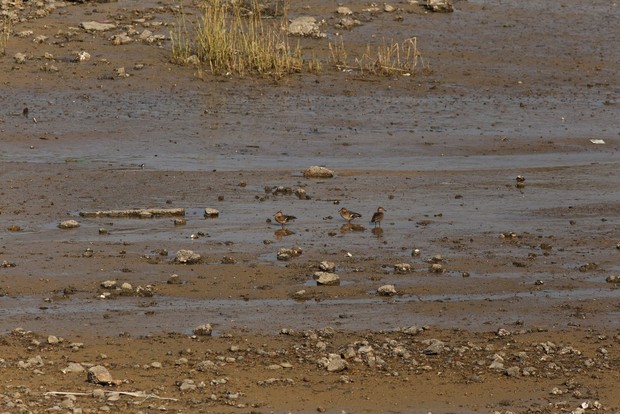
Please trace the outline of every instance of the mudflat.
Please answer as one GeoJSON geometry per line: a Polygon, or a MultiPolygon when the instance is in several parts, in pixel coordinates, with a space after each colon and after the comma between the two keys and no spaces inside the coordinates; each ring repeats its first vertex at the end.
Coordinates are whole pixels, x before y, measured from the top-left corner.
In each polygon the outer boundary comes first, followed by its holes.
{"type": "MultiPolygon", "coordinates": [[[[362,24],[348,31],[340,28],[336,4],[314,0],[290,6],[289,17],[309,15],[321,20],[322,39],[299,38],[303,51],[325,60],[320,74],[303,72],[280,78],[210,74],[207,69],[172,63],[170,31],[179,21],[179,3],[163,1],[97,3],[19,2],[1,5],[15,17],[0,65],[0,373],[0,412],[270,413],[483,412],[509,413],[619,412],[620,346],[620,190],[619,165],[620,51],[614,43],[620,10],[611,2],[457,1],[454,13],[432,13],[413,1],[384,6],[346,4],[362,24]],[[426,66],[409,75],[378,76],[329,66],[329,44],[340,36],[352,55],[363,54],[368,46],[415,37],[426,66]],[[183,209],[182,216],[93,214],[131,209],[183,209]],[[332,178],[306,178],[302,172],[317,164],[335,172],[332,178]],[[98,382],[86,373],[94,365],[106,368],[114,380],[98,382]],[[85,21],[115,24],[103,32],[82,29],[85,21]],[[318,271],[337,275],[336,285],[320,285],[318,271]],[[338,213],[342,206],[363,216],[348,223],[338,213]],[[277,210],[297,218],[282,226],[273,219],[277,210]],[[380,206],[386,215],[378,226],[369,220],[380,206]],[[121,33],[131,41],[114,45],[121,33]],[[79,227],[58,228],[73,219],[79,227]]],[[[201,12],[195,3],[182,5],[189,19],[201,12]]]]}

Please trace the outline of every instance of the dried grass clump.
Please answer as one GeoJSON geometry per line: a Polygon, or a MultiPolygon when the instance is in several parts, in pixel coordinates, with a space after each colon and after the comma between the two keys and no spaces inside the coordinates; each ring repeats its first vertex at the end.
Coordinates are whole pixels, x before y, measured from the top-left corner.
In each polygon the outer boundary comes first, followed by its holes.
{"type": "Polygon", "coordinates": [[[405,75],[410,76],[415,74],[419,66],[425,71],[430,71],[429,65],[424,60],[420,52],[417,47],[417,37],[412,37],[400,43],[384,41],[374,49],[368,44],[362,56],[354,58],[354,64],[349,64],[348,55],[349,55],[341,37],[340,42],[330,43],[329,46],[331,57],[331,61],[338,70],[358,70],[363,74],[368,74],[388,76],[397,75],[405,75]]]}
{"type": "Polygon", "coordinates": [[[10,36],[12,32],[12,22],[8,15],[4,15],[1,21],[2,25],[2,29],[0,32],[0,56],[4,56],[6,53],[6,46],[8,42],[10,36]]]}
{"type": "Polygon", "coordinates": [[[291,47],[287,33],[288,22],[287,15],[289,0],[264,0],[272,3],[261,4],[256,0],[201,0],[201,13],[197,21],[188,21],[182,7],[176,25],[170,34],[172,42],[172,56],[175,63],[196,65],[201,75],[204,70],[216,75],[255,75],[279,78],[292,73],[305,72],[318,74],[327,66],[343,71],[358,71],[363,75],[391,76],[396,75],[413,76],[418,69],[429,70],[417,47],[417,38],[413,37],[402,42],[383,42],[377,46],[367,45],[365,51],[351,60],[342,38],[329,43],[329,56],[319,57],[314,51],[303,53],[299,41],[291,47]],[[305,61],[304,54],[312,56],[305,61]]]}
{"type": "Polygon", "coordinates": [[[263,20],[258,3],[248,10],[247,3],[235,2],[228,3],[221,0],[207,0],[203,5],[203,11],[200,19],[194,26],[194,35],[190,36],[184,15],[171,36],[173,43],[173,58],[176,62],[183,63],[194,61],[214,74],[234,74],[241,75],[254,74],[281,77],[285,74],[302,71],[303,61],[299,44],[291,47],[283,29],[287,18],[263,20]]]}

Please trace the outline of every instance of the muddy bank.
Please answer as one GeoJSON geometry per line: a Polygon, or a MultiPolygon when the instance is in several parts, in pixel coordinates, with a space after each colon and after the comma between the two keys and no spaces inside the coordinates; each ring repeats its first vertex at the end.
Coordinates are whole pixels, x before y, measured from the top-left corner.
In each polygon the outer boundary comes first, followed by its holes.
{"type": "MultiPolygon", "coordinates": [[[[172,5],[144,3],[140,7],[124,2],[65,5],[45,16],[15,24],[14,31],[33,30],[33,35],[11,37],[0,63],[0,176],[0,333],[3,410],[43,412],[59,404],[65,412],[141,411],[202,412],[491,412],[612,411],[620,407],[613,385],[618,381],[618,291],[620,226],[618,171],[618,51],[609,40],[618,9],[606,2],[512,3],[485,1],[457,2],[455,14],[424,14],[414,5],[399,5],[398,15],[381,12],[344,36],[355,52],[385,36],[415,36],[433,71],[409,77],[376,78],[327,70],[319,75],[297,74],[282,80],[197,76],[194,68],[170,64],[170,41],[113,46],[108,35],[80,31],[82,20],[111,21],[145,30],[144,22],[158,22],[158,34],[176,19],[172,5]],[[114,388],[85,383],[86,374],[61,374],[67,361],[106,366],[122,383],[114,388]],[[183,208],[183,222],[170,217],[90,217],[79,212],[183,208]],[[88,392],[97,389],[151,394],[177,401],[106,395],[69,397],[44,395],[47,391],[88,392]],[[334,262],[339,286],[318,286],[312,275],[323,260],[334,262]],[[334,179],[306,179],[301,172],[311,165],[325,165],[335,171],[334,179]],[[201,255],[195,263],[181,265],[174,257],[183,248],[201,255]],[[351,227],[337,214],[341,206],[363,214],[351,227]],[[277,210],[298,217],[283,230],[273,219],[277,210]],[[195,326],[212,323],[214,337],[191,337],[195,326]],[[287,261],[277,260],[278,249],[297,247],[303,252],[287,261]],[[93,60],[79,63],[68,59],[77,49],[88,50],[93,60]],[[369,219],[380,205],[387,213],[377,229],[369,219]],[[77,220],[79,228],[59,229],[64,220],[77,220]],[[379,287],[393,285],[394,295],[381,296],[379,287]],[[205,218],[205,207],[219,210],[218,218],[205,218]],[[23,64],[14,63],[16,51],[29,55],[23,64]],[[437,339],[443,342],[439,353],[427,353],[437,339]],[[49,37],[41,43],[31,41],[40,33],[49,37]],[[403,328],[425,328],[411,336],[403,328]]],[[[319,1],[291,14],[313,14],[326,20],[327,41],[302,39],[303,46],[324,50],[335,31],[334,8],[319,1]]]]}

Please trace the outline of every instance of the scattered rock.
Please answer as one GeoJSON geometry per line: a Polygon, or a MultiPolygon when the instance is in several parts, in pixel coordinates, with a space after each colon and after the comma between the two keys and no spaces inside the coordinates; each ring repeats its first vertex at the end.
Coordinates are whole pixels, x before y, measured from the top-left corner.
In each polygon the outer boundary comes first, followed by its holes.
{"type": "Polygon", "coordinates": [[[337,8],[336,13],[340,15],[347,16],[352,15],[353,13],[353,12],[350,8],[343,6],[341,6],[337,8]]]}
{"type": "Polygon", "coordinates": [[[620,275],[614,275],[607,277],[606,280],[609,283],[620,283],[620,275]]]}
{"type": "Polygon", "coordinates": [[[329,372],[340,372],[346,370],[348,366],[346,360],[342,358],[339,354],[329,354],[329,357],[324,360],[320,362],[320,365],[324,365],[325,369],[329,372]]]}
{"type": "Polygon", "coordinates": [[[334,272],[336,268],[336,264],[334,262],[328,261],[323,261],[319,264],[319,268],[321,271],[328,272],[334,272]]]}
{"type": "Polygon", "coordinates": [[[124,33],[120,33],[122,34],[115,35],[110,38],[111,43],[114,45],[122,45],[130,43],[134,40],[126,34],[124,33]]]}
{"type": "Polygon", "coordinates": [[[389,13],[393,12],[397,9],[393,6],[388,4],[384,4],[383,11],[389,13]]]}
{"type": "Polygon", "coordinates": [[[111,373],[104,367],[100,365],[92,366],[88,371],[87,377],[87,381],[95,384],[108,385],[113,385],[118,383],[112,378],[111,373]]]}
{"type": "Polygon", "coordinates": [[[116,28],[116,25],[113,23],[102,23],[94,21],[86,21],[88,22],[83,22],[79,25],[85,30],[90,31],[107,31],[116,28]]]}
{"type": "Polygon", "coordinates": [[[73,362],[70,362],[67,367],[61,370],[64,374],[71,373],[81,373],[85,371],[85,369],[81,364],[73,362]]]}
{"type": "Polygon", "coordinates": [[[598,264],[592,262],[580,266],[578,270],[581,272],[586,272],[596,270],[599,268],[598,264]]]}
{"type": "Polygon", "coordinates": [[[313,276],[314,280],[316,280],[317,285],[334,286],[340,285],[340,278],[337,274],[328,272],[315,272],[313,276]]]}
{"type": "Polygon", "coordinates": [[[15,54],[14,54],[13,58],[17,64],[22,64],[26,61],[27,57],[25,54],[19,52],[15,54]]]}
{"type": "Polygon", "coordinates": [[[61,229],[70,229],[80,227],[80,223],[75,220],[67,220],[59,223],[58,227],[61,229]]]}
{"type": "Polygon", "coordinates": [[[314,17],[310,16],[301,16],[292,20],[289,25],[288,30],[289,35],[306,37],[321,38],[325,38],[327,34],[320,32],[320,25],[314,17]]]}
{"type": "Polygon", "coordinates": [[[101,287],[107,289],[112,289],[116,288],[117,282],[114,280],[106,280],[100,284],[101,287]]]}
{"type": "Polygon", "coordinates": [[[200,254],[195,253],[191,250],[180,249],[182,250],[177,251],[174,261],[178,263],[185,264],[194,264],[199,262],[202,258],[200,254]]]}
{"type": "Polygon", "coordinates": [[[427,0],[426,7],[428,9],[434,12],[441,12],[446,13],[453,12],[454,8],[451,1],[449,0],[427,0]]]}
{"type": "Polygon", "coordinates": [[[212,334],[213,329],[211,325],[212,324],[204,324],[206,325],[201,325],[197,327],[193,330],[194,335],[203,336],[211,336],[212,334]]]}
{"type": "Polygon", "coordinates": [[[233,257],[229,256],[224,256],[221,261],[222,264],[235,264],[236,262],[236,261],[233,257]]]}
{"type": "Polygon", "coordinates": [[[220,211],[214,208],[205,208],[204,213],[204,217],[209,218],[214,218],[219,217],[220,211]]]}
{"type": "Polygon", "coordinates": [[[296,246],[292,248],[280,248],[277,253],[277,259],[281,261],[287,261],[291,259],[292,258],[300,256],[303,252],[301,248],[297,246],[296,246]]]}
{"type": "Polygon", "coordinates": [[[355,27],[360,26],[362,23],[358,20],[351,17],[345,17],[341,19],[340,19],[336,25],[336,27],[341,29],[350,30],[355,27]]]}
{"type": "Polygon", "coordinates": [[[385,296],[392,296],[396,294],[397,292],[394,285],[383,285],[377,289],[377,293],[380,295],[385,296]]]}
{"type": "Polygon", "coordinates": [[[61,341],[57,337],[53,335],[49,335],[47,339],[48,344],[57,344],[61,341]]]}
{"type": "Polygon", "coordinates": [[[429,271],[432,273],[443,273],[444,270],[442,265],[438,263],[434,263],[429,267],[429,271]]]}
{"type": "Polygon", "coordinates": [[[334,176],[334,172],[331,170],[325,167],[317,166],[312,166],[308,168],[303,172],[304,177],[309,178],[331,178],[334,176]]]}
{"type": "Polygon", "coordinates": [[[167,281],[167,284],[182,284],[182,282],[179,276],[180,275],[174,274],[170,276],[167,281]]]}
{"type": "Polygon", "coordinates": [[[184,379],[179,385],[179,390],[182,391],[193,391],[197,389],[197,387],[193,379],[184,379]]]}
{"type": "Polygon", "coordinates": [[[301,200],[307,200],[311,199],[311,197],[307,195],[305,189],[301,188],[299,188],[295,190],[295,195],[301,200]]]}
{"type": "Polygon", "coordinates": [[[394,265],[394,269],[396,273],[403,274],[408,273],[412,271],[412,267],[410,264],[406,263],[400,263],[394,265]]]}
{"type": "Polygon", "coordinates": [[[445,348],[445,344],[444,342],[437,339],[431,339],[421,342],[424,344],[428,346],[422,351],[423,354],[428,355],[435,355],[439,354],[443,352],[445,348]]]}
{"type": "Polygon", "coordinates": [[[503,328],[501,328],[497,331],[497,335],[500,337],[506,337],[511,335],[511,332],[503,328]]]}
{"type": "Polygon", "coordinates": [[[76,61],[80,62],[87,61],[91,59],[91,55],[88,52],[84,51],[80,51],[76,53],[76,61]]]}

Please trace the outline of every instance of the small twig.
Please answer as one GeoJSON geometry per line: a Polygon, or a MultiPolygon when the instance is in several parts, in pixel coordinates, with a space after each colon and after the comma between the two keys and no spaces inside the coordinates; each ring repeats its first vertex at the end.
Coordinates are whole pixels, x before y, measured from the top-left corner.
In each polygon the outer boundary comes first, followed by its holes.
{"type": "MultiPolygon", "coordinates": [[[[161,397],[157,395],[153,394],[147,394],[143,391],[133,392],[111,391],[104,391],[105,394],[111,395],[115,394],[148,399],[149,398],[153,398],[162,400],[177,401],[179,399],[165,397],[161,397]]],[[[89,396],[93,393],[73,392],[61,392],[51,391],[44,394],[45,395],[64,395],[85,396],[89,396]]]]}

